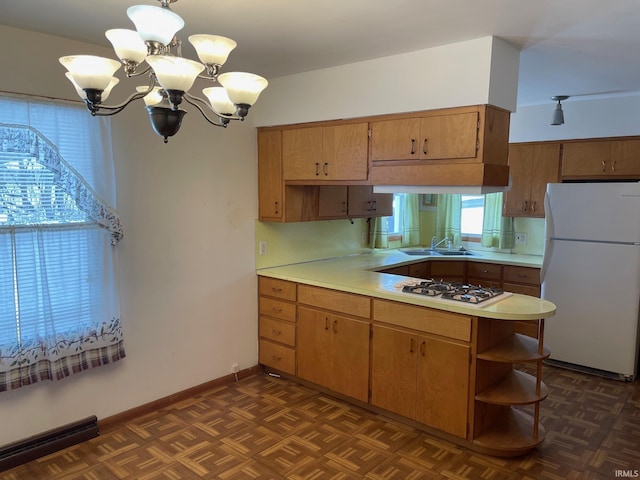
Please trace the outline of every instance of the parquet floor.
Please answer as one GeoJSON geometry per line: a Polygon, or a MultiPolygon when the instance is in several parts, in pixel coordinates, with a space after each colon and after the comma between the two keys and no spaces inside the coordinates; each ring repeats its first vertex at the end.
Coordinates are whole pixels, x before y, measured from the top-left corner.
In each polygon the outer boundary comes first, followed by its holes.
{"type": "Polygon", "coordinates": [[[113,480],[185,480],[192,479],[259,480],[292,479],[327,480],[359,479],[382,480],[455,479],[518,480],[611,479],[632,476],[640,467],[640,382],[624,383],[545,366],[543,375],[550,390],[549,398],[542,404],[541,420],[547,431],[547,437],[539,449],[517,459],[500,459],[477,454],[287,380],[260,374],[206,392],[137,419],[105,433],[99,437],[0,474],[2,480],[56,480],[60,479],[113,480]]]}

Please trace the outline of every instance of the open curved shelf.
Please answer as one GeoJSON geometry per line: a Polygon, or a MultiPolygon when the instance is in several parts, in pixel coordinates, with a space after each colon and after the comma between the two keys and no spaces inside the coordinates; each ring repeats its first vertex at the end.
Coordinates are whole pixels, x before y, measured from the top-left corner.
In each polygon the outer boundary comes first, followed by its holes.
{"type": "Polygon", "coordinates": [[[516,409],[511,408],[507,414],[492,426],[487,428],[477,437],[473,440],[473,444],[490,454],[506,457],[517,456],[523,454],[542,443],[546,434],[544,427],[538,423],[538,435],[534,437],[534,419],[526,413],[516,409]]]}
{"type": "Polygon", "coordinates": [[[486,389],[482,392],[476,395],[475,399],[481,402],[500,405],[525,405],[538,402],[546,398],[548,394],[548,387],[542,382],[540,382],[540,393],[536,394],[536,385],[537,381],[536,377],[524,372],[518,370],[514,370],[497,384],[486,389]]]}
{"type": "Polygon", "coordinates": [[[477,354],[478,359],[496,362],[507,363],[528,363],[535,362],[546,359],[550,356],[550,350],[547,346],[543,346],[543,353],[538,353],[538,340],[524,335],[515,333],[508,338],[505,342],[477,354]]]}

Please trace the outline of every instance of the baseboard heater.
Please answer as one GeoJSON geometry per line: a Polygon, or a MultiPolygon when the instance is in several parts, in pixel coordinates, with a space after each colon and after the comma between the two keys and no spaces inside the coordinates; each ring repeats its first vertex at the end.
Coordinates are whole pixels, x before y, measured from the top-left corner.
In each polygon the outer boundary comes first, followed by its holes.
{"type": "Polygon", "coordinates": [[[33,436],[0,447],[0,472],[10,469],[36,459],[90,439],[99,436],[99,430],[96,416],[92,416],[33,436]]]}

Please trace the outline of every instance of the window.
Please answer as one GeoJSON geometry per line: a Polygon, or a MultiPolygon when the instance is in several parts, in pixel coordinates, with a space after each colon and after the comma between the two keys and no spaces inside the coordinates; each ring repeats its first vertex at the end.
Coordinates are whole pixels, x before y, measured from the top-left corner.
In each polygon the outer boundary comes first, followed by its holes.
{"type": "Polygon", "coordinates": [[[461,230],[462,238],[468,240],[476,241],[480,239],[482,232],[484,213],[484,205],[485,195],[461,195],[461,230]]]}
{"type": "Polygon", "coordinates": [[[387,231],[390,236],[401,236],[403,228],[402,227],[402,220],[404,215],[405,199],[406,194],[398,193],[393,193],[393,215],[389,217],[384,217],[387,222],[387,231]]]}
{"type": "Polygon", "coordinates": [[[101,199],[109,196],[113,168],[110,150],[109,124],[95,120],[80,106],[21,98],[0,97],[0,165],[0,391],[14,389],[46,379],[57,380],[86,369],[110,363],[124,357],[118,298],[115,282],[113,247],[123,234],[114,209],[101,199]]]}

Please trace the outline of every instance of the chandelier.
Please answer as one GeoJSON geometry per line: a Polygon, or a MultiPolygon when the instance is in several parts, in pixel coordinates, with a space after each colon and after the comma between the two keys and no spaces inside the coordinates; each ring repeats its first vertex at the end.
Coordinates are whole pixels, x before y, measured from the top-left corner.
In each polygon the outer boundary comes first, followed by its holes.
{"type": "Polygon", "coordinates": [[[91,55],[62,56],[59,61],[69,71],[65,74],[71,82],[93,116],[105,116],[117,114],[135,100],[143,99],[154,131],[164,138],[164,143],[179,130],[186,111],[179,108],[184,101],[195,107],[210,124],[226,128],[231,120],[244,120],[250,108],[267,85],[267,80],[255,74],[242,72],[220,73],[220,69],[237,43],[226,37],[204,34],[190,35],[188,39],[195,49],[201,63],[182,57],[181,42],[175,35],[184,25],[184,20],[170,9],[170,4],[178,0],[158,0],[162,6],[135,5],[127,8],[127,13],[137,30],[111,29],[105,33],[120,61],[91,55]],[[120,80],[113,75],[122,66],[127,79],[147,74],[149,81],[146,86],[137,86],[136,91],[118,105],[107,105],[103,103],[120,80]],[[215,84],[202,90],[208,101],[188,93],[197,78],[209,80],[215,84]],[[213,121],[206,113],[210,112],[217,118],[213,121]],[[140,67],[145,60],[148,66],[140,67]]]}

